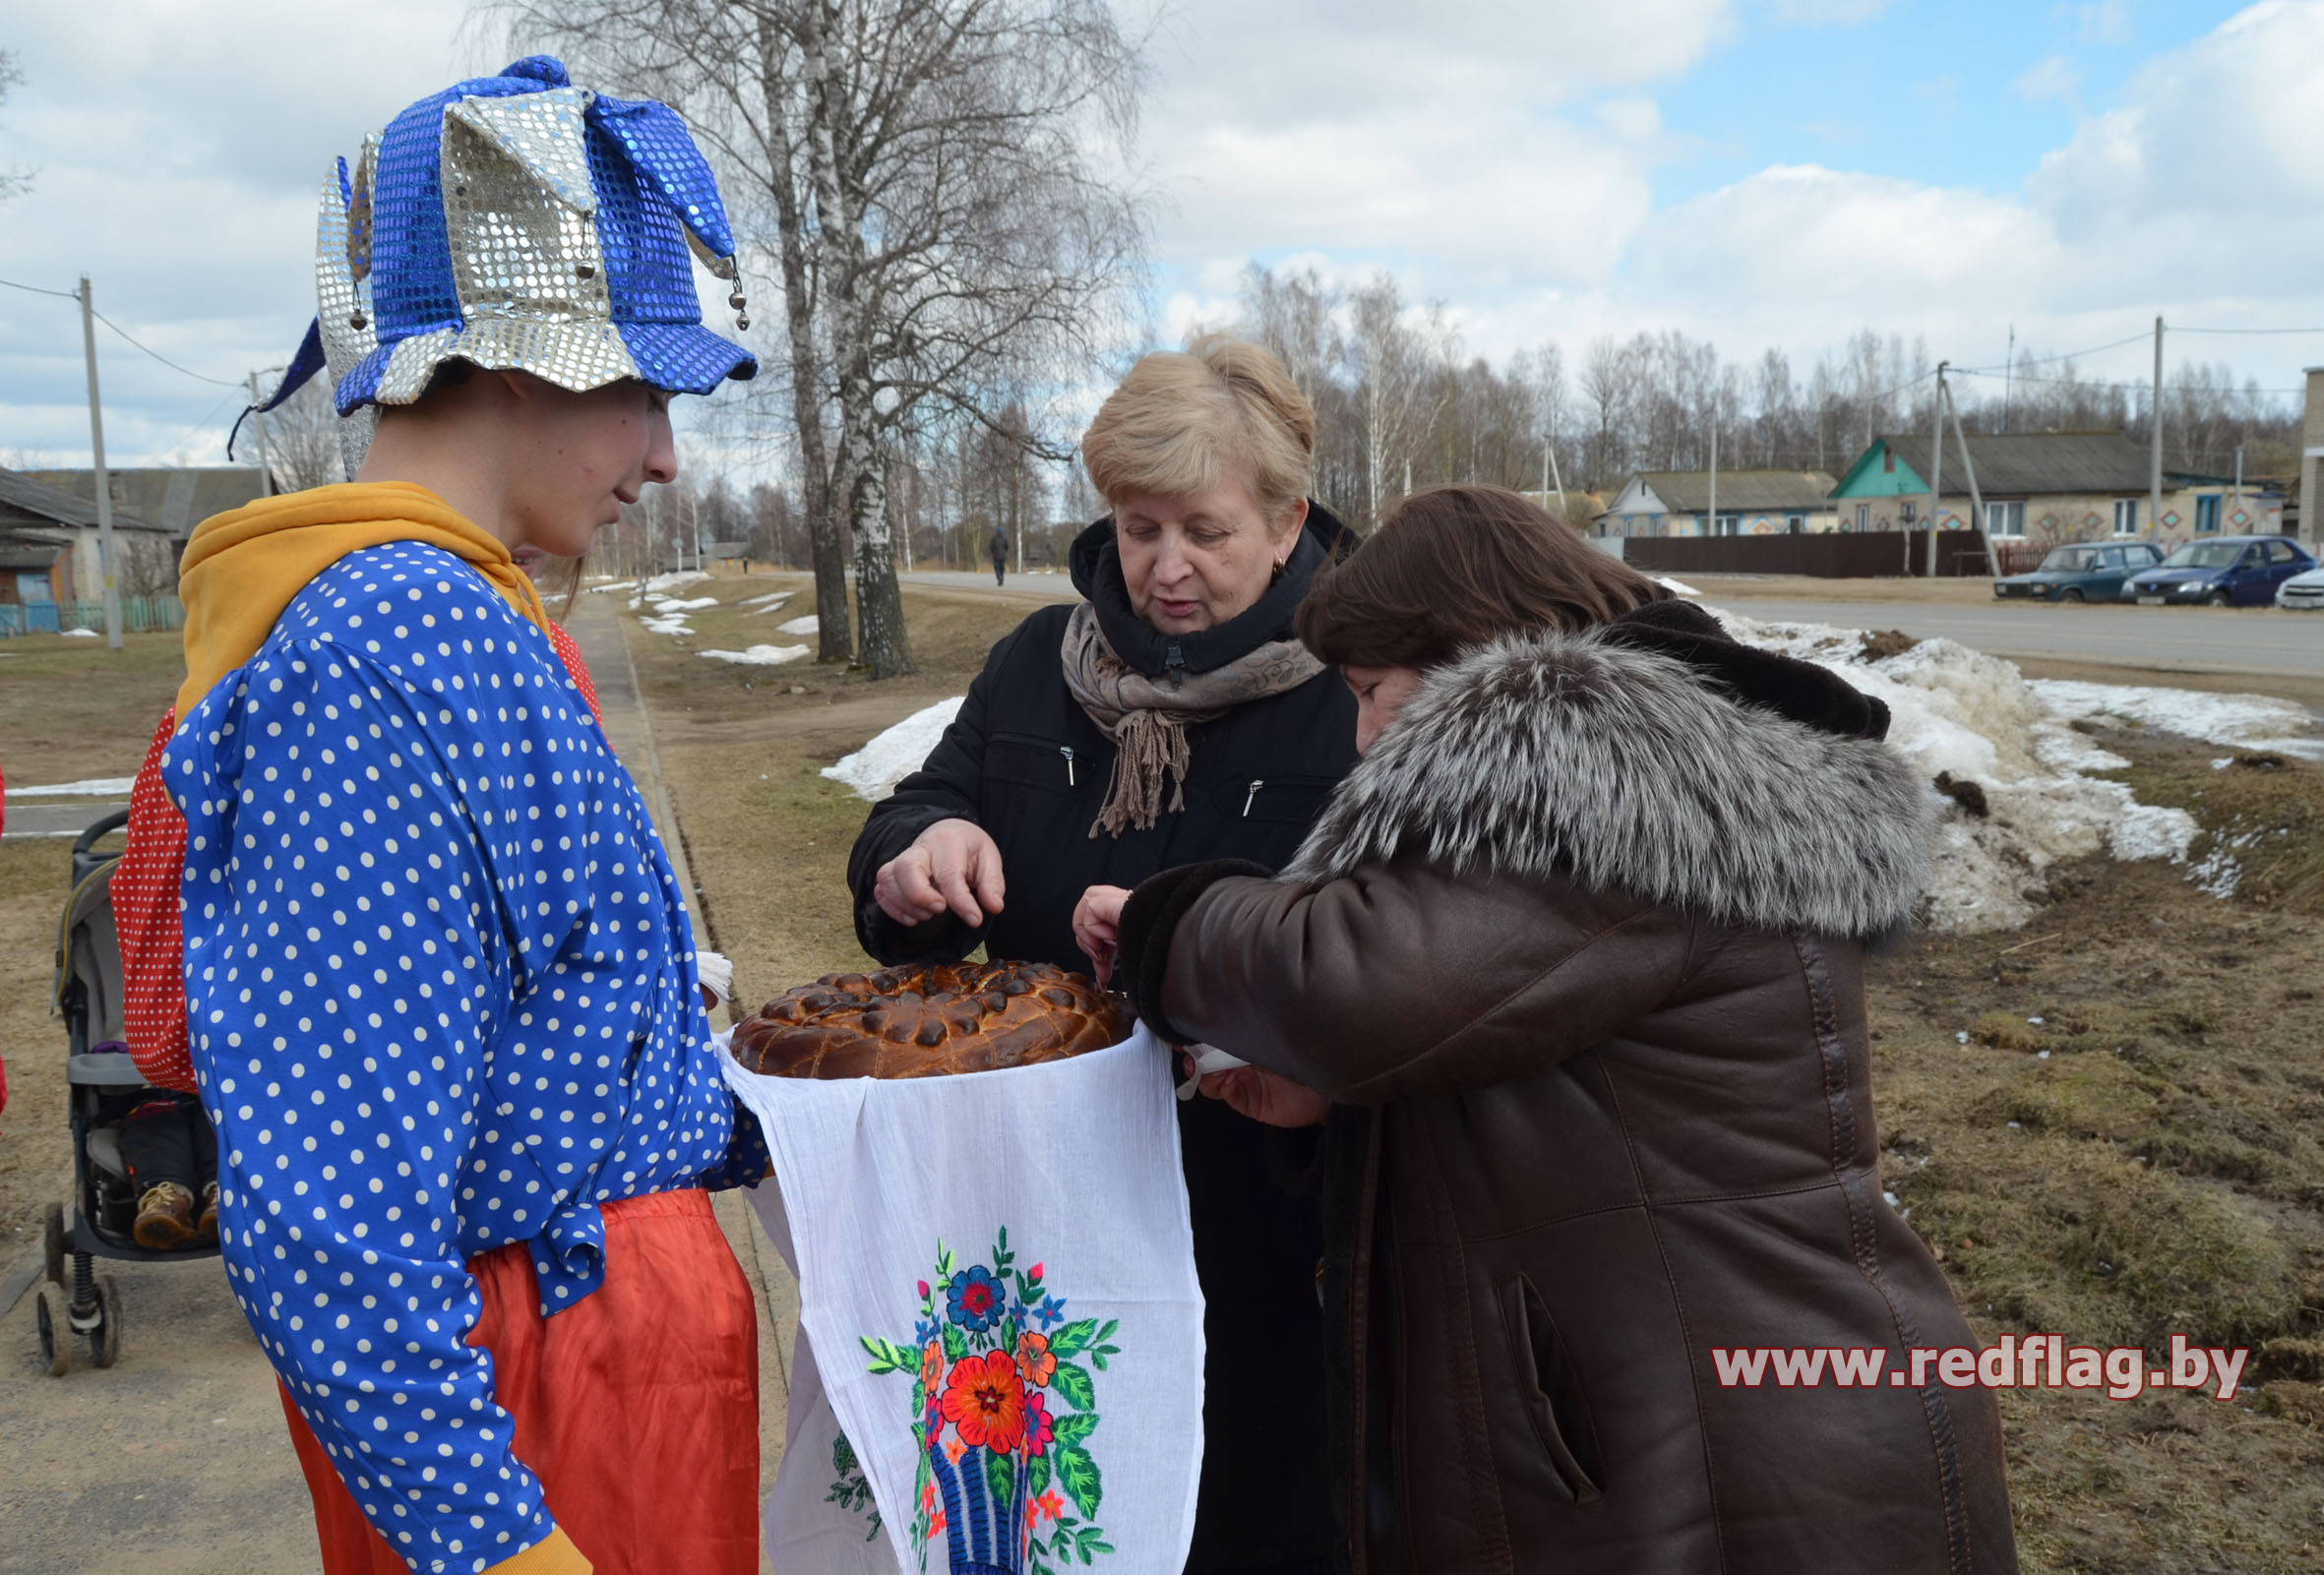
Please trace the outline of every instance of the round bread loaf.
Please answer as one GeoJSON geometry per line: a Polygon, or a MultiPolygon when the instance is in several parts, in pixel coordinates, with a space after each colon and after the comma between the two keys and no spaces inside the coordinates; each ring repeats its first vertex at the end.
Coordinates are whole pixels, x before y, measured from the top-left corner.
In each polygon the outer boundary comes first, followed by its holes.
{"type": "Polygon", "coordinates": [[[868,974],[831,975],[773,1000],[735,1030],[731,1049],[742,1066],[764,1075],[832,1079],[863,1077],[897,1079],[984,1071],[1050,1061],[1118,1044],[1130,1034],[1134,1018],[1127,1002],[1080,975],[1038,963],[910,965],[868,974]]]}

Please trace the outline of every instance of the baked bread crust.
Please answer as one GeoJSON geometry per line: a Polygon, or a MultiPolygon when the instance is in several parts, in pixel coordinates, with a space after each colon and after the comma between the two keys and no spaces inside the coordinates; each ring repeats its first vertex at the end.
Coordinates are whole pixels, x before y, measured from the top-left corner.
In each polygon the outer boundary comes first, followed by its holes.
{"type": "Polygon", "coordinates": [[[865,974],[832,975],[791,990],[736,1028],[730,1047],[743,1067],[764,1075],[826,1079],[865,1077],[895,1079],[971,1073],[1057,1060],[1121,1043],[1135,1022],[1128,1002],[1101,990],[1087,978],[1047,964],[1007,962],[911,965],[865,974]]]}

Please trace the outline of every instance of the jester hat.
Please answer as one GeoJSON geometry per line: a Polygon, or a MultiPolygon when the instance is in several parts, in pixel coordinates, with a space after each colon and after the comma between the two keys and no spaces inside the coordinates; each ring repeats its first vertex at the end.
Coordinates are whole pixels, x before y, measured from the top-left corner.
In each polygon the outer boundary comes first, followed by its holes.
{"type": "Polygon", "coordinates": [[[725,379],[755,376],[756,357],[703,326],[688,254],[721,279],[737,278],[733,236],[711,172],[677,112],[655,100],[623,100],[572,86],[562,62],[539,55],[512,63],[496,76],[462,82],[410,106],[366,141],[352,177],[343,158],[324,183],[318,230],[318,315],[281,384],[263,408],[274,409],[317,372],[329,368],[338,413],[415,402],[446,360],[525,372],[578,393],[631,377],[670,393],[709,394],[725,379]]]}

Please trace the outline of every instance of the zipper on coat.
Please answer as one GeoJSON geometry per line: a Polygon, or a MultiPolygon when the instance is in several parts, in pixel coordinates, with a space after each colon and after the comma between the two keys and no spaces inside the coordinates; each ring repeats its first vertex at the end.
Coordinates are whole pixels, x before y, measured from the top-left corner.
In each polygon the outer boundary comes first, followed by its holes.
{"type": "Polygon", "coordinates": [[[1069,787],[1077,786],[1075,774],[1075,751],[1070,746],[1060,746],[1060,751],[1068,769],[1069,787]]]}
{"type": "Polygon", "coordinates": [[[1263,779],[1253,781],[1249,786],[1246,802],[1242,814],[1243,818],[1249,818],[1256,794],[1264,785],[1263,779]]]}

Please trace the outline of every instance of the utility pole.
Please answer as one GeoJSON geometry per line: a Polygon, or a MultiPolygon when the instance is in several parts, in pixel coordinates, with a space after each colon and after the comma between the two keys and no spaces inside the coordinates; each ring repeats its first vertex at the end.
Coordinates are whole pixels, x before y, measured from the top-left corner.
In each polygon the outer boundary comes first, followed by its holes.
{"type": "Polygon", "coordinates": [[[257,437],[263,495],[272,496],[274,492],[268,445],[265,413],[260,407],[262,400],[258,373],[254,371],[249,376],[252,409],[257,437]]]}
{"type": "Polygon", "coordinates": [[[1556,459],[1552,435],[1545,429],[1545,493],[1554,485],[1559,504],[1559,513],[1561,519],[1566,517],[1566,505],[1561,483],[1561,479],[1556,459]]]}
{"type": "Polygon", "coordinates": [[[2162,526],[2163,428],[2162,400],[2164,369],[2164,318],[2158,315],[2155,322],[2153,388],[2151,410],[2151,454],[2149,536],[2159,532],[2162,526]]]}
{"type": "Polygon", "coordinates": [[[115,551],[109,478],[104,450],[97,362],[93,329],[92,291],[88,275],[82,275],[79,292],[83,316],[92,452],[92,471],[99,536],[99,565],[108,647],[119,650],[123,645],[120,603],[115,568],[115,551]]]}
{"type": "Polygon", "coordinates": [[[2011,398],[2013,383],[2014,359],[2014,323],[2008,330],[2008,350],[2005,362],[2003,431],[2005,435],[2013,431],[2011,398]]]}
{"type": "Polygon", "coordinates": [[[1714,398],[1711,409],[1711,426],[1709,455],[1708,494],[1708,513],[1704,535],[1716,535],[1718,530],[1717,495],[1719,427],[1717,402],[1714,398]]]}
{"type": "Polygon", "coordinates": [[[1982,497],[1975,474],[1974,462],[1958,413],[1957,406],[1951,398],[1948,387],[1940,381],[1940,392],[1944,405],[1950,414],[1972,500],[1973,521],[1984,539],[1989,575],[1996,579],[2000,576],[1997,555],[1983,510],[1982,497]]]}
{"type": "Polygon", "coordinates": [[[1935,577],[1937,570],[1938,508],[1941,485],[1943,424],[1947,394],[1945,377],[1949,362],[1940,361],[1936,370],[1935,419],[1932,427],[1931,460],[1927,511],[1926,523],[1928,534],[1925,560],[1925,577],[1935,577]]]}

